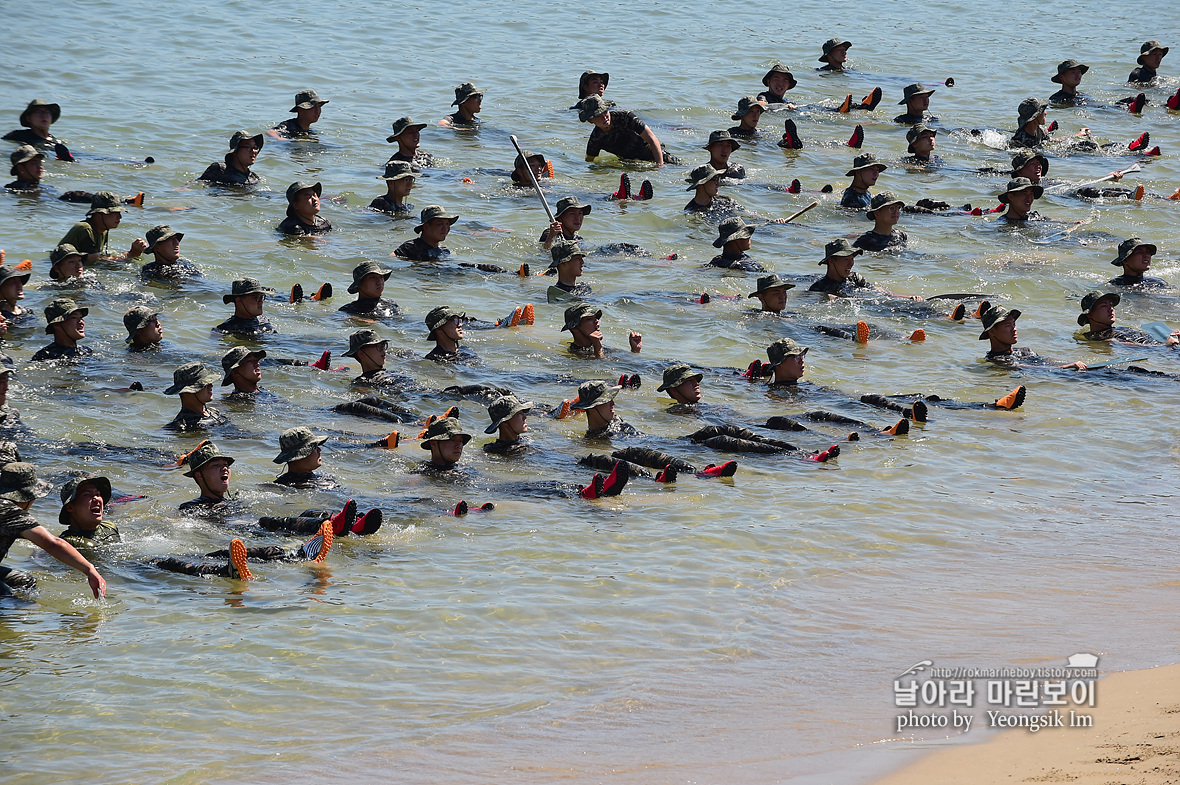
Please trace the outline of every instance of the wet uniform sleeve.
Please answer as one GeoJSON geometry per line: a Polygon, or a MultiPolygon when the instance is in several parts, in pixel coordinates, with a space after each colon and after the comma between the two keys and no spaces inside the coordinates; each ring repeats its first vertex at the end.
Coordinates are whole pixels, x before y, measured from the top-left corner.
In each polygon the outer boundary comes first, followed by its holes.
{"type": "Polygon", "coordinates": [[[0,500],[0,561],[4,558],[12,545],[24,532],[40,524],[28,513],[13,503],[6,500],[0,500]]]}
{"type": "Polygon", "coordinates": [[[586,154],[587,158],[593,158],[598,156],[602,150],[602,140],[605,135],[599,128],[594,127],[587,143],[586,154]]]}

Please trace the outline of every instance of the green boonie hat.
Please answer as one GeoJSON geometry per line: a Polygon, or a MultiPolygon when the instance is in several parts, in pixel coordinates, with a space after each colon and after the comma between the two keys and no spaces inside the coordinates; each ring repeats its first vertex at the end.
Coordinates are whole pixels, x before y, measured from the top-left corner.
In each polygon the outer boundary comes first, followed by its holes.
{"type": "Polygon", "coordinates": [[[78,307],[74,300],[67,298],[55,298],[45,307],[44,312],[47,321],[46,334],[52,334],[51,325],[65,321],[72,313],[79,312],[83,318],[89,314],[88,308],[78,307]]]}
{"type": "Polygon", "coordinates": [[[396,160],[392,160],[386,163],[383,175],[376,178],[377,179],[392,181],[408,178],[414,179],[418,176],[414,173],[411,163],[404,161],[396,160]]]}
{"type": "Polygon", "coordinates": [[[866,214],[868,220],[874,220],[874,215],[877,210],[894,204],[904,206],[903,200],[899,199],[890,191],[884,191],[873,196],[870,203],[870,207],[866,214]]]}
{"type": "Polygon", "coordinates": [[[265,358],[268,354],[263,350],[252,350],[242,346],[236,346],[229,350],[223,357],[221,362],[225,375],[221,383],[223,387],[232,384],[231,372],[239,367],[248,357],[253,356],[260,360],[265,358]]]}
{"type": "Polygon", "coordinates": [[[797,81],[793,76],[789,69],[780,62],[774,62],[771,66],[762,79],[763,85],[769,87],[769,81],[772,75],[776,73],[781,73],[786,74],[790,81],[790,85],[785,89],[790,90],[797,86],[797,81]]]}
{"type": "Polygon", "coordinates": [[[485,95],[485,91],[477,89],[473,83],[469,82],[462,84],[455,88],[455,99],[451,105],[456,107],[472,97],[485,95]]]}
{"type": "Polygon", "coordinates": [[[1061,84],[1061,76],[1064,72],[1073,68],[1078,68],[1083,76],[1089,70],[1089,66],[1085,65],[1074,59],[1068,59],[1057,65],[1057,74],[1051,78],[1051,82],[1061,84]]]}
{"type": "Polygon", "coordinates": [[[459,215],[449,214],[441,205],[428,205],[421,211],[419,224],[412,229],[416,233],[421,233],[424,225],[431,220],[438,218],[446,219],[452,226],[458,219],[459,215]]]}
{"type": "MultiPolygon", "coordinates": [[[[1143,242],[1139,237],[1132,237],[1120,243],[1118,247],[1118,254],[1115,260],[1111,261],[1113,266],[1121,266],[1126,259],[1140,247],[1145,247],[1150,249],[1150,255],[1154,256],[1157,252],[1157,246],[1153,244],[1143,242]]],[[[1,283],[4,277],[0,277],[1,283]]]]}
{"type": "Polygon", "coordinates": [[[497,399],[490,404],[488,411],[491,423],[485,430],[485,434],[492,434],[496,432],[500,425],[521,412],[529,412],[534,406],[533,402],[523,402],[511,394],[497,399]]]}
{"type": "Polygon", "coordinates": [[[32,464],[23,462],[12,462],[0,468],[0,498],[20,503],[31,502],[38,498],[46,496],[50,491],[50,485],[37,477],[36,469],[32,464]]]}
{"type": "Polygon", "coordinates": [[[466,317],[465,313],[459,312],[448,306],[438,306],[429,311],[424,320],[429,330],[428,340],[433,338],[434,332],[452,319],[457,318],[461,320],[466,317]]]}
{"type": "Polygon", "coordinates": [[[317,196],[322,195],[322,184],[318,182],[296,181],[288,186],[286,190],[286,198],[289,203],[293,203],[299,192],[306,190],[314,190],[317,196]]]}
{"type": "Polygon", "coordinates": [[[145,306],[140,305],[130,308],[123,317],[123,323],[129,334],[124,343],[131,343],[134,338],[135,333],[153,320],[158,319],[159,313],[145,306]]]}
{"type": "Polygon", "coordinates": [[[590,380],[579,385],[577,399],[571,402],[571,408],[587,410],[614,400],[622,390],[622,386],[612,386],[609,382],[600,380],[590,380]]]}
{"type": "Polygon", "coordinates": [[[579,325],[582,319],[591,316],[600,320],[603,313],[601,309],[584,303],[571,306],[564,311],[564,324],[560,331],[572,331],[573,328],[579,325]]]}
{"type": "Polygon", "coordinates": [[[739,99],[736,112],[731,116],[731,120],[737,121],[743,118],[750,110],[756,106],[764,111],[768,108],[768,104],[764,100],[754,96],[747,96],[739,99]]]}
{"type": "Polygon", "coordinates": [[[857,256],[863,253],[862,249],[855,248],[846,238],[839,238],[830,242],[825,245],[825,258],[817,264],[820,266],[826,265],[831,258],[839,256],[857,256]]]}
{"type": "Polygon", "coordinates": [[[771,366],[777,366],[787,357],[799,355],[804,355],[809,351],[809,347],[803,347],[791,338],[782,338],[771,344],[767,349],[767,355],[771,366]]]}
{"type": "Polygon", "coordinates": [[[1022,100],[1018,107],[1018,118],[1017,127],[1021,128],[1032,119],[1036,117],[1048,108],[1048,102],[1044,100],[1033,97],[1022,100]]]}
{"type": "Polygon", "coordinates": [[[109,191],[100,191],[93,194],[90,208],[86,214],[88,216],[95,214],[108,213],[123,212],[122,200],[116,193],[109,191]]]}
{"type": "Polygon", "coordinates": [[[173,230],[169,225],[157,225],[149,230],[146,234],[147,251],[151,252],[158,243],[176,236],[178,240],[183,240],[184,234],[173,230]]]}
{"type": "Polygon", "coordinates": [[[472,436],[464,431],[458,417],[444,417],[434,421],[425,431],[422,437],[421,448],[429,450],[431,441],[446,441],[456,436],[462,437],[464,446],[471,440],[472,436]]]}
{"type": "Polygon", "coordinates": [[[931,95],[937,92],[933,89],[929,89],[920,83],[913,83],[903,88],[903,98],[897,105],[905,105],[912,98],[924,95],[931,95]]]}
{"type": "Polygon", "coordinates": [[[1006,319],[1017,320],[1021,315],[1021,311],[1016,309],[1009,310],[1001,306],[991,306],[982,314],[981,319],[984,328],[979,337],[979,341],[988,339],[988,332],[998,324],[1006,319]]]}
{"type": "Polygon", "coordinates": [[[692,169],[685,181],[689,185],[686,191],[692,191],[699,186],[701,186],[716,178],[723,176],[726,173],[722,170],[714,169],[711,165],[705,164],[692,169]]]}
{"type": "Polygon", "coordinates": [[[925,134],[932,136],[937,136],[937,130],[930,127],[920,122],[911,127],[906,133],[906,137],[908,144],[907,151],[913,153],[913,144],[921,138],[925,134]]]}
{"type": "Polygon", "coordinates": [[[61,109],[59,104],[47,102],[41,99],[33,99],[20,116],[20,125],[23,127],[31,127],[26,116],[35,109],[41,107],[47,108],[51,114],[51,124],[60,120],[61,109]]]}
{"type": "Polygon", "coordinates": [[[585,216],[592,212],[592,205],[582,205],[576,196],[570,196],[560,199],[557,203],[554,218],[559,218],[566,211],[572,209],[579,209],[585,216]]]}
{"type": "Polygon", "coordinates": [[[50,255],[51,264],[55,266],[60,262],[71,256],[84,256],[71,244],[63,243],[54,248],[50,255]]]}
{"type": "Polygon", "coordinates": [[[1112,307],[1117,307],[1122,299],[1118,293],[1105,293],[1093,291],[1086,294],[1081,301],[1081,313],[1077,318],[1078,326],[1084,326],[1088,324],[1088,320],[1087,316],[1100,300],[1106,299],[1110,301],[1112,307]]]}
{"type": "Polygon", "coordinates": [[[232,135],[229,142],[229,150],[236,151],[239,146],[243,141],[252,140],[260,152],[264,144],[264,134],[258,134],[252,135],[247,131],[243,130],[239,130],[232,135]]]}
{"type": "Polygon", "coordinates": [[[755,291],[746,296],[751,299],[759,294],[769,290],[782,287],[786,289],[795,288],[795,284],[788,282],[775,272],[768,275],[757,278],[757,287],[755,291]]]}
{"type": "MultiPolygon", "coordinates": [[[[1141,53],[1137,60],[1138,64],[1142,65],[1144,56],[1157,49],[1162,50],[1164,57],[1169,53],[1169,47],[1163,46],[1158,40],[1150,40],[1141,45],[1141,53]]],[[[30,103],[30,108],[33,106],[30,103]]]]}
{"type": "Polygon", "coordinates": [[[600,96],[596,94],[588,96],[580,101],[578,105],[579,119],[582,122],[587,122],[593,118],[605,113],[609,110],[610,104],[600,96]]]}
{"type": "Polygon", "coordinates": [[[834,49],[842,46],[846,48],[851,48],[852,42],[838,38],[830,38],[822,46],[823,54],[819,57],[819,61],[827,63],[830,52],[834,49]]]}
{"type": "Polygon", "coordinates": [[[1033,189],[1035,198],[1041,198],[1044,191],[1043,187],[1037,184],[1033,184],[1030,179],[1023,177],[1018,177],[1009,181],[1005,190],[997,195],[998,200],[1004,204],[1008,203],[1010,194],[1028,189],[1033,189]]]}
{"type": "Polygon", "coordinates": [[[601,77],[604,89],[609,85],[610,73],[602,72],[596,72],[592,70],[587,70],[582,73],[579,79],[579,97],[584,99],[586,85],[589,80],[596,76],[601,77]]]}
{"type": "Polygon", "coordinates": [[[310,429],[301,426],[288,429],[281,433],[279,440],[280,450],[279,454],[273,459],[273,463],[280,464],[302,459],[309,456],[326,442],[328,437],[315,436],[310,429]]]}
{"type": "Polygon", "coordinates": [[[585,253],[577,243],[559,242],[553,245],[551,249],[551,262],[549,266],[550,269],[555,269],[561,264],[571,261],[578,256],[585,257],[585,253]]]}
{"type": "Polygon", "coordinates": [[[108,478],[91,474],[85,474],[70,479],[63,486],[60,492],[61,508],[58,519],[61,525],[67,526],[71,524],[70,517],[65,508],[74,501],[81,486],[88,483],[94,485],[101,495],[104,505],[109,504],[112,496],[112,487],[108,478]]]}
{"type": "Polygon", "coordinates": [[[713,144],[724,141],[731,143],[731,150],[734,151],[741,149],[740,143],[732,136],[728,130],[718,130],[710,133],[707,144],[701,147],[708,150],[713,144]]]}
{"type": "Polygon", "coordinates": [[[299,109],[310,109],[327,104],[330,101],[320,98],[315,90],[305,90],[296,93],[295,98],[294,105],[288,112],[295,112],[299,109]]]}
{"type": "Polygon", "coordinates": [[[262,293],[265,291],[257,279],[250,277],[240,278],[232,281],[230,294],[223,295],[223,303],[228,304],[232,303],[237,297],[262,293]]]}
{"type": "Polygon", "coordinates": [[[10,158],[12,165],[10,172],[10,176],[18,176],[17,166],[32,160],[39,158],[44,159],[45,156],[30,145],[21,145],[11,153],[10,158]]]}
{"type": "Polygon", "coordinates": [[[362,329],[351,334],[349,338],[349,349],[345,352],[343,356],[348,357],[355,357],[359,351],[366,346],[373,345],[388,345],[388,340],[381,339],[375,330],[367,329],[362,329]]]}
{"type": "Polygon", "coordinates": [[[203,363],[198,361],[193,361],[182,365],[173,372],[173,384],[164,390],[164,394],[169,395],[184,393],[197,393],[206,386],[210,385],[217,381],[218,376],[203,363]]]}
{"type": "Polygon", "coordinates": [[[1044,176],[1048,173],[1049,167],[1049,162],[1046,156],[1040,152],[1032,148],[1023,148],[1014,155],[1012,161],[1012,171],[1011,176],[1015,177],[1017,172],[1034,159],[1041,161],[1041,175],[1044,176]]]}
{"type": "Polygon", "coordinates": [[[380,275],[384,280],[388,280],[394,270],[383,268],[379,263],[372,261],[366,261],[355,267],[352,272],[353,281],[349,286],[347,290],[349,294],[356,294],[359,290],[361,282],[367,275],[374,274],[380,275]]]}
{"type": "Polygon", "coordinates": [[[188,471],[184,472],[184,476],[189,477],[193,477],[206,464],[213,460],[218,458],[226,460],[228,465],[232,465],[236,461],[233,457],[222,454],[216,445],[211,442],[206,442],[196,449],[188,458],[187,463],[190,467],[188,471]]]}
{"type": "Polygon", "coordinates": [[[543,165],[546,160],[544,155],[540,154],[532,153],[526,149],[522,149],[523,154],[518,154],[514,160],[514,169],[526,166],[526,160],[529,161],[539,160],[543,165]]]}
{"type": "MultiPolygon", "coordinates": [[[[0,467],[16,462],[20,462],[21,458],[18,446],[14,441],[0,441],[0,467]]],[[[0,367],[0,373],[4,372],[2,367],[0,367]]]]}
{"type": "Polygon", "coordinates": [[[752,224],[746,224],[741,217],[736,216],[724,219],[718,226],[719,237],[712,242],[714,248],[721,248],[728,242],[751,237],[757,227],[752,224]]]}
{"type": "Polygon", "coordinates": [[[31,277],[31,273],[24,272],[16,270],[0,265],[0,285],[12,278],[20,278],[22,285],[28,282],[31,277]]]}
{"type": "Polygon", "coordinates": [[[411,117],[405,116],[393,121],[392,126],[392,134],[387,137],[387,142],[392,143],[396,141],[398,136],[407,131],[412,129],[420,131],[426,127],[426,123],[415,123],[411,117]]]}
{"type": "Polygon", "coordinates": [[[703,373],[695,371],[688,364],[678,363],[670,366],[663,371],[662,380],[663,383],[657,388],[656,392],[662,392],[680,385],[693,379],[699,380],[703,379],[703,373]]]}
{"type": "Polygon", "coordinates": [[[845,176],[854,176],[855,172],[862,169],[876,167],[880,171],[888,170],[888,166],[879,162],[874,153],[864,153],[866,154],[857,155],[854,159],[852,168],[848,171],[845,176]]]}

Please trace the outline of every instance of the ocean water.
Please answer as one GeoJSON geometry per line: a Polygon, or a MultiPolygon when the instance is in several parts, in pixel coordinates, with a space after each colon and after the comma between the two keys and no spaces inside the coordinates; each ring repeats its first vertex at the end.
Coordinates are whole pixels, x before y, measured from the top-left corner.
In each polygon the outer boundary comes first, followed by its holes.
{"type": "MultiPolygon", "coordinates": [[[[700,147],[776,58],[792,67],[804,150],[786,153],[775,145],[784,114],[766,114],[762,138],[734,155],[751,176],[724,192],[761,217],[782,217],[820,200],[797,224],[758,230],[751,255],[784,276],[816,275],[824,243],[870,226],[835,206],[854,152],[843,143],[861,121],[869,150],[890,164],[877,189],[991,208],[1005,180],[974,173],[1010,161],[1000,145],[1024,96],[1051,94],[1056,62],[1072,56],[1092,66],[1081,87],[1101,105],[1049,112],[1068,133],[1087,126],[1100,141],[1124,143],[1147,130],[1163,152],[1126,183],[1166,197],[1180,185],[1180,134],[1163,101],[1180,86],[1173,54],[1141,118],[1115,106],[1143,39],[1180,42],[1175,12],[1158,2],[1115,17],[1109,4],[799,3],[775,6],[652,3],[404,5],[5,2],[10,38],[0,109],[10,126],[33,96],[62,103],[58,133],[80,157],[77,163],[46,162],[48,186],[148,194],[111,235],[118,249],[160,222],[186,233],[181,249],[208,277],[179,289],[139,285],[132,264],[96,267],[97,287],[81,293],[95,359],[77,368],[22,367],[44,339],[39,327],[14,332],[4,344],[22,368],[9,396],[34,432],[20,446],[55,483],[78,468],[109,475],[119,493],[148,496],[111,509],[126,542],[93,558],[110,583],[106,602],[89,600],[77,575],[20,542],[4,562],[37,573],[38,597],[0,604],[0,769],[6,782],[419,782],[865,782],[936,740],[895,732],[892,680],[918,660],[977,667],[1057,665],[1079,650],[1100,653],[1104,670],[1176,662],[1175,486],[1180,388],[1173,379],[997,369],[983,362],[978,321],[922,320],[791,291],[787,307],[808,319],[848,325],[863,317],[902,336],[922,325],[927,342],[882,338],[863,346],[748,313],[755,276],[706,269],[715,228],[683,214],[685,167],[631,168],[655,187],[653,202],[610,203],[621,170],[615,159],[583,160],[588,128],[569,111],[583,69],[611,72],[607,97],[640,114],[688,166],[707,160],[700,147]],[[431,388],[488,381],[537,402],[535,460],[508,464],[483,456],[484,407],[426,391],[406,401],[424,417],[455,404],[477,438],[465,455],[466,479],[445,485],[411,473],[424,453],[409,439],[396,452],[358,449],[389,430],[329,410],[354,396],[345,373],[266,365],[263,384],[283,399],[265,407],[221,405],[239,431],[213,436],[235,462],[233,485],[259,516],[357,501],[387,512],[377,536],[339,540],[324,566],[262,564],[251,584],[170,576],[145,565],[152,555],[205,553],[239,535],[250,544],[295,542],[240,524],[217,526],[181,519],[175,510],[196,488],[166,463],[201,439],[162,431],[177,403],[161,393],[176,366],[193,358],[215,364],[232,343],[210,336],[231,278],[251,274],[279,291],[333,282],[332,301],[266,306],[281,333],[264,344],[273,356],[314,359],[327,348],[339,359],[357,322],[337,315],[352,267],[369,259],[395,267],[386,290],[404,314],[375,328],[418,358],[390,362],[431,388]],[[555,163],[548,200],[575,193],[595,206],[582,232],[589,246],[635,242],[652,258],[589,256],[586,270],[614,356],[594,363],[565,356],[560,306],[544,303],[544,280],[411,265],[388,257],[415,224],[371,213],[391,121],[407,113],[426,123],[421,146],[441,159],[409,197],[419,207],[436,202],[461,215],[447,243],[459,261],[545,266],[535,241],[546,222],[538,200],[506,186],[513,135],[555,163]],[[1029,400],[1016,412],[933,410],[929,423],[896,440],[865,438],[826,466],[775,456],[722,456],[677,438],[699,426],[655,391],[662,368],[677,359],[710,367],[705,395],[745,426],[818,407],[775,397],[733,375],[785,334],[809,344],[807,378],[849,394],[922,392],[988,402],[1025,383],[1029,400]],[[520,488],[542,481],[588,482],[582,421],[539,417],[590,378],[640,373],[644,386],[619,398],[619,415],[694,464],[736,457],[742,467],[732,480],[633,481],[622,496],[602,502],[534,498],[520,488]],[[193,182],[239,127],[258,132],[285,118],[295,91],[312,87],[327,99],[316,144],[268,142],[256,163],[264,185],[250,195],[215,192],[193,182]],[[530,300],[538,305],[535,326],[468,333],[481,365],[448,369],[425,361],[424,312],[444,302],[489,321],[530,300]],[[905,84],[951,78],[932,98],[943,169],[929,174],[904,168],[904,131],[890,123],[905,84]],[[343,490],[293,493],[273,487],[278,432],[297,424],[329,434],[324,467],[343,490]],[[285,186],[296,179],[322,180],[332,234],[317,240],[280,240],[285,186]],[[121,315],[137,302],[161,309],[167,345],[158,356],[124,355],[121,315]],[[478,134],[438,128],[458,83],[471,80],[487,92],[478,134]],[[813,71],[822,40],[851,38],[854,73],[823,77],[813,71]],[[839,115],[825,109],[880,85],[886,95],[876,113],[839,115]],[[496,502],[496,511],[457,518],[446,513],[459,500],[496,502]],[[836,195],[782,192],[796,176],[809,192],[834,183],[836,195]],[[629,329],[644,333],[642,355],[625,352],[629,329]],[[120,392],[136,379],[148,392],[120,392]]],[[[1148,354],[1147,368],[1180,372],[1174,352],[1088,345],[1074,334],[1079,297],[1110,279],[1117,242],[1135,233],[1158,245],[1153,274],[1179,282],[1177,201],[1097,204],[1050,194],[1037,207],[1053,219],[1091,222],[1062,239],[1038,242],[1061,227],[1006,232],[985,218],[902,216],[911,250],[899,256],[861,256],[856,267],[873,282],[907,295],[978,291],[1021,311],[1020,344],[1073,361],[1148,354]]],[[[35,265],[26,303],[38,310],[49,300],[47,251],[85,211],[80,205],[6,195],[0,198],[0,248],[35,265]]],[[[1114,154],[1053,156],[1050,177],[1089,181],[1140,159],[1114,154]]],[[[1124,296],[1119,323],[1180,322],[1175,291],[1124,296]]],[[[847,436],[835,426],[788,440],[816,450],[847,436]]],[[[887,412],[825,402],[824,407],[887,426],[887,412]]],[[[55,495],[32,509],[55,533],[55,495]]]]}

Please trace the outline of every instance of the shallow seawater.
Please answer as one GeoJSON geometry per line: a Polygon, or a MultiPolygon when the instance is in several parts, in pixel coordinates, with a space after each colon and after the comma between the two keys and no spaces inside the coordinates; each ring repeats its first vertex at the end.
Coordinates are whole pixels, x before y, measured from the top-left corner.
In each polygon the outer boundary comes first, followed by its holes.
{"type": "MultiPolygon", "coordinates": [[[[748,313],[756,276],[706,269],[716,228],[683,214],[685,167],[632,168],[632,180],[652,179],[653,202],[610,203],[621,170],[613,158],[584,162],[587,129],[569,110],[582,69],[610,71],[608,98],[639,113],[688,166],[707,160],[700,147],[776,58],[793,68],[804,150],[785,154],[776,144],[784,114],[766,114],[762,137],[733,156],[751,175],[724,192],[761,216],[782,217],[821,200],[798,224],[759,229],[751,255],[784,276],[814,276],[826,242],[870,227],[836,206],[854,151],[843,143],[861,121],[869,150],[890,163],[877,188],[990,208],[1005,180],[973,172],[1010,161],[1000,142],[1024,96],[1050,94],[1056,62],[1073,56],[1092,66],[1081,88],[1106,106],[1049,112],[1068,133],[1087,125],[1101,141],[1126,142],[1146,130],[1165,153],[1124,184],[1167,196],[1180,184],[1180,135],[1163,102],[1180,84],[1172,57],[1141,118],[1114,106],[1143,39],[1180,42],[1180,27],[1162,4],[1120,21],[1099,3],[1023,7],[809,2],[789,6],[476,4],[370,6],[333,2],[291,9],[244,3],[6,3],[5,15],[25,54],[6,63],[0,110],[9,125],[33,96],[63,104],[56,131],[79,156],[77,164],[46,162],[52,188],[147,192],[144,209],[129,209],[111,244],[121,249],[159,222],[185,232],[182,250],[208,277],[177,289],[139,285],[132,264],[95,267],[102,288],[80,292],[96,357],[77,368],[23,367],[45,338],[39,324],[11,333],[4,346],[22,368],[9,396],[34,434],[17,437],[23,451],[56,484],[78,468],[109,475],[118,493],[148,496],[111,509],[126,542],[94,559],[110,583],[106,603],[86,599],[78,576],[20,542],[4,563],[34,570],[42,587],[34,600],[0,600],[0,768],[7,782],[313,782],[796,782],[865,781],[894,763],[897,748],[891,681],[917,660],[971,666],[1056,665],[1079,650],[1102,654],[1104,670],[1176,661],[1173,526],[1180,384],[1130,375],[1002,371],[983,362],[978,320],[935,317],[920,322],[865,303],[825,303],[794,289],[787,304],[806,321],[850,325],[862,317],[901,336],[922,325],[927,342],[883,338],[863,346],[748,313]],[[233,342],[212,337],[231,278],[250,274],[280,292],[332,282],[333,300],[266,306],[280,333],[263,344],[271,356],[313,360],[328,348],[348,372],[264,365],[264,384],[282,399],[264,407],[222,404],[235,429],[212,435],[235,462],[233,483],[256,516],[357,503],[387,511],[376,537],[339,539],[324,566],[261,564],[252,584],[171,576],[145,565],[155,554],[203,554],[239,535],[250,544],[294,543],[241,522],[219,527],[177,516],[196,486],[167,463],[203,438],[163,431],[178,405],[162,394],[176,365],[195,358],[216,366],[233,342]],[[555,163],[548,201],[573,193],[594,205],[582,232],[589,246],[636,242],[651,258],[589,256],[586,271],[613,355],[600,363],[567,357],[559,305],[545,304],[545,280],[404,263],[388,256],[417,222],[371,214],[391,121],[407,113],[429,123],[421,142],[442,164],[421,177],[409,201],[442,204],[461,215],[447,243],[457,260],[543,268],[541,205],[505,185],[513,135],[555,163]],[[931,422],[898,439],[864,439],[825,466],[788,457],[720,455],[681,440],[699,421],[667,412],[658,375],[674,359],[710,367],[705,396],[745,426],[819,407],[781,398],[734,375],[785,334],[810,345],[807,378],[849,394],[921,392],[988,402],[1025,383],[1029,399],[1018,412],[932,410],[931,422]],[[403,314],[374,327],[420,359],[390,361],[429,389],[404,401],[424,418],[456,404],[474,440],[462,478],[443,484],[411,473],[425,453],[409,439],[396,451],[362,449],[392,427],[330,411],[353,397],[346,335],[363,324],[338,315],[352,267],[367,259],[394,267],[387,290],[403,314]],[[538,414],[575,394],[578,381],[640,373],[644,386],[619,397],[618,412],[666,450],[699,465],[734,456],[742,467],[732,480],[633,481],[621,497],[601,502],[536,498],[520,488],[539,481],[587,482],[583,419],[557,421],[538,414]],[[327,99],[316,145],[267,141],[256,166],[264,185],[249,194],[218,193],[193,182],[239,127],[259,132],[285,118],[293,93],[312,86],[327,99]],[[510,388],[539,405],[531,423],[537,458],[514,464],[483,455],[484,407],[431,391],[476,381],[510,388]],[[491,322],[525,302],[538,303],[535,326],[468,333],[481,364],[447,369],[425,361],[424,313],[444,303],[491,322]],[[298,424],[329,434],[324,465],[344,489],[299,493],[273,487],[278,432],[298,424]],[[907,171],[903,130],[891,123],[904,84],[945,81],[933,98],[941,172],[907,171]],[[322,180],[331,234],[318,240],[280,240],[284,189],[295,179],[322,180]],[[125,355],[121,314],[138,302],[161,310],[167,344],[159,355],[125,355]],[[488,91],[478,134],[440,129],[457,83],[470,80],[488,91]],[[854,74],[821,77],[813,71],[821,41],[837,34],[853,40],[854,74]],[[886,98],[871,116],[824,110],[880,85],[886,98]],[[459,500],[496,502],[496,511],[457,518],[446,513],[459,500]],[[630,329],[644,333],[642,355],[625,352],[630,329]],[[797,176],[807,193],[781,191],[797,176]]],[[[1180,373],[1174,352],[1093,346],[1074,336],[1079,298],[1112,277],[1116,243],[1135,233],[1160,246],[1153,273],[1180,283],[1176,201],[1095,204],[1048,194],[1037,209],[1060,221],[1094,220],[1059,241],[1033,242],[1065,227],[1004,232],[984,218],[903,216],[909,252],[861,257],[856,267],[873,282],[907,295],[980,291],[1021,310],[1020,343],[1071,361],[1147,354],[1146,368],[1180,373]]],[[[0,198],[0,248],[35,265],[26,303],[39,312],[49,299],[47,251],[85,211],[82,205],[7,195],[0,198]]],[[[1176,292],[1124,296],[1119,323],[1180,322],[1176,292]]],[[[1127,155],[1053,156],[1050,177],[1089,181],[1140,159],[1127,155]]],[[[847,431],[818,424],[816,434],[777,434],[810,450],[841,441],[847,431]]],[[[825,399],[823,406],[885,427],[888,412],[825,399]]],[[[55,495],[32,509],[57,532],[55,495]]]]}

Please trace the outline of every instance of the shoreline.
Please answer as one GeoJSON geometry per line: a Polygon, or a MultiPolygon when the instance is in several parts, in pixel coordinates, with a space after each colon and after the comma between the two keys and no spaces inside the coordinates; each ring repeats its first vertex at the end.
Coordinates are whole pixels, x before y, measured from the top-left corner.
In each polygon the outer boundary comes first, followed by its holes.
{"type": "Polygon", "coordinates": [[[909,754],[924,746],[930,748],[920,759],[874,781],[874,785],[922,785],[929,782],[944,785],[988,785],[1017,782],[1065,782],[1092,785],[1123,782],[1151,785],[1180,782],[1180,663],[1147,669],[1114,673],[1099,679],[1091,728],[1075,727],[1047,728],[1034,733],[1024,728],[1006,729],[979,743],[962,744],[962,737],[923,741],[893,749],[909,754]]]}

